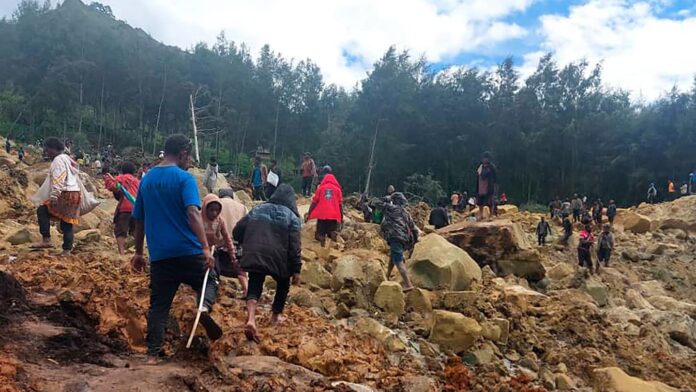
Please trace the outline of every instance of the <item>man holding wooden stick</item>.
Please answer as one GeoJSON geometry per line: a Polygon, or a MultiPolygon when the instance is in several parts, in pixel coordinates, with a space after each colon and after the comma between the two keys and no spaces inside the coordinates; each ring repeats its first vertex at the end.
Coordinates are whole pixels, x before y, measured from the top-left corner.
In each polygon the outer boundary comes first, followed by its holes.
{"type": "Polygon", "coordinates": [[[204,305],[200,320],[209,338],[214,341],[222,336],[222,331],[209,314],[217,293],[217,276],[214,270],[214,261],[209,247],[200,213],[201,203],[195,179],[187,170],[190,158],[191,141],[185,135],[177,134],[169,137],[165,143],[164,160],[157,166],[152,168],[141,182],[132,216],[135,220],[136,252],[131,261],[134,272],[142,272],[145,266],[144,249],[144,239],[147,235],[150,260],[150,307],[147,319],[148,364],[156,364],[160,355],[165,327],[173,299],[181,282],[189,285],[200,295],[204,296],[204,305]],[[201,291],[207,269],[211,269],[204,294],[201,291]]]}

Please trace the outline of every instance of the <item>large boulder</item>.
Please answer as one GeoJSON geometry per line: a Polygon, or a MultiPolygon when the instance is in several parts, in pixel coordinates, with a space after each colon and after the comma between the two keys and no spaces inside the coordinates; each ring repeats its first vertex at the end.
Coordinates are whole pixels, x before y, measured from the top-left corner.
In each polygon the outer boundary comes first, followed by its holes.
{"type": "Polygon", "coordinates": [[[406,348],[406,344],[399,338],[397,334],[374,319],[367,317],[361,317],[356,320],[354,328],[354,332],[359,335],[369,336],[379,341],[389,351],[404,351],[406,348]]]}
{"type": "Polygon", "coordinates": [[[397,282],[389,281],[383,281],[380,285],[375,293],[373,301],[376,306],[388,313],[396,314],[397,316],[401,316],[405,310],[405,300],[403,291],[401,285],[397,282]]]}
{"type": "Polygon", "coordinates": [[[433,307],[432,302],[429,295],[427,291],[417,288],[408,292],[406,296],[406,306],[409,311],[413,311],[422,314],[428,313],[432,312],[433,307]]]}
{"type": "Polygon", "coordinates": [[[626,231],[630,231],[637,234],[645,233],[651,230],[652,221],[648,217],[632,211],[625,210],[620,212],[617,216],[615,224],[622,226],[626,231]]]}
{"type": "Polygon", "coordinates": [[[645,323],[649,323],[656,327],[658,331],[684,346],[696,350],[696,320],[682,313],[671,311],[649,310],[650,309],[636,311],[636,313],[641,316],[641,320],[645,323]]]}
{"type": "Polygon", "coordinates": [[[504,288],[504,295],[506,302],[516,306],[524,311],[533,306],[537,306],[545,302],[548,298],[547,296],[538,292],[531,290],[519,285],[512,285],[504,288]]]}
{"type": "Polygon", "coordinates": [[[674,311],[686,314],[696,319],[696,304],[686,302],[677,300],[671,297],[662,295],[656,295],[647,298],[647,300],[651,305],[657,309],[665,311],[674,311]]]}
{"type": "Polygon", "coordinates": [[[416,245],[411,260],[408,264],[410,277],[414,285],[428,289],[438,289],[465,290],[469,288],[474,280],[480,281],[482,277],[481,269],[471,257],[465,251],[450,243],[438,234],[429,234],[424,237],[416,245]]]}
{"type": "Polygon", "coordinates": [[[593,370],[594,386],[594,390],[600,392],[679,392],[678,390],[660,382],[654,381],[646,381],[639,378],[629,376],[619,368],[615,367],[609,367],[607,368],[601,368],[593,370]]]}
{"type": "Polygon", "coordinates": [[[34,236],[31,231],[24,227],[8,235],[4,239],[4,241],[8,242],[13,245],[20,245],[32,242],[34,236]]]}
{"type": "Polygon", "coordinates": [[[569,263],[559,262],[554,266],[547,271],[547,275],[550,279],[557,280],[561,280],[565,278],[574,274],[575,270],[569,263]]]}
{"type": "Polygon", "coordinates": [[[510,204],[504,204],[506,205],[501,205],[497,206],[497,211],[498,215],[513,214],[519,212],[519,210],[517,206],[510,204]]]}
{"type": "Polygon", "coordinates": [[[506,220],[497,220],[489,222],[464,222],[448,226],[438,232],[452,243],[463,249],[481,266],[489,265],[501,275],[511,274],[533,281],[537,281],[545,278],[545,270],[541,262],[541,257],[532,245],[520,224],[506,220]]]}
{"type": "Polygon", "coordinates": [[[317,261],[309,261],[303,263],[302,267],[301,276],[301,280],[302,282],[311,286],[313,285],[322,288],[329,288],[331,284],[332,275],[317,261]]]}
{"type": "Polygon", "coordinates": [[[381,283],[386,280],[385,270],[379,260],[370,258],[363,258],[358,255],[353,254],[349,254],[335,259],[332,274],[331,288],[335,291],[347,286],[352,287],[358,286],[368,288],[371,298],[381,283]]]}
{"type": "Polygon", "coordinates": [[[472,347],[482,334],[482,329],[476,320],[466,317],[460,313],[451,312],[442,310],[435,310],[433,313],[433,324],[429,338],[430,342],[434,343],[439,345],[441,349],[448,350],[458,353],[465,351],[472,347]]]}
{"type": "Polygon", "coordinates": [[[595,300],[599,306],[606,306],[608,303],[608,291],[607,286],[600,281],[594,278],[586,279],[581,288],[595,300]]]}

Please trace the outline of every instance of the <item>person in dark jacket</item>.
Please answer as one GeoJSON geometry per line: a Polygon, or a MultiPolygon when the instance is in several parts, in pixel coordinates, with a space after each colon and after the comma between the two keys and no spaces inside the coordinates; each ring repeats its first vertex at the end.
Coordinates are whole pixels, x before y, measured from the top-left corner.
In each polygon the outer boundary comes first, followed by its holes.
{"type": "Polygon", "coordinates": [[[429,217],[429,224],[433,226],[437,229],[448,226],[450,223],[450,218],[446,207],[447,203],[441,200],[438,207],[432,210],[429,217]]]}
{"type": "Polygon", "coordinates": [[[617,207],[614,201],[615,200],[610,200],[607,209],[607,215],[610,225],[613,225],[614,220],[617,214],[617,207]]]}
{"type": "Polygon", "coordinates": [[[564,231],[564,235],[562,239],[562,244],[567,245],[571,236],[572,236],[573,230],[573,225],[570,220],[568,216],[569,215],[563,215],[562,225],[564,231]]]}
{"type": "MultiPolygon", "coordinates": [[[[538,245],[540,246],[544,246],[546,242],[546,239],[547,235],[551,233],[551,228],[549,224],[542,215],[541,220],[541,221],[540,221],[537,226],[536,231],[538,239],[538,245]]],[[[564,214],[565,217],[568,214],[564,214]]]]}
{"type": "Polygon", "coordinates": [[[483,220],[484,207],[488,205],[491,216],[496,215],[495,202],[495,195],[497,183],[497,170],[495,166],[491,161],[491,157],[490,153],[486,152],[482,155],[481,163],[477,169],[477,190],[479,211],[478,216],[479,221],[483,220]]]}
{"type": "Polygon", "coordinates": [[[408,202],[404,195],[398,191],[389,196],[384,198],[378,202],[380,207],[384,214],[384,218],[381,227],[382,234],[389,245],[390,249],[390,260],[386,278],[389,279],[395,265],[403,278],[405,292],[412,290],[413,288],[404,264],[404,251],[412,249],[418,239],[418,232],[415,223],[406,208],[408,202]]]}
{"type": "Polygon", "coordinates": [[[300,233],[301,223],[297,209],[294,190],[287,184],[281,184],[276,190],[270,200],[252,209],[250,213],[237,223],[233,232],[234,240],[239,242],[244,250],[241,259],[242,268],[249,274],[248,291],[246,299],[248,318],[245,328],[246,339],[259,342],[255,320],[255,315],[258,301],[261,297],[265,276],[271,276],[276,282],[276,292],[272,307],[271,323],[275,324],[283,320],[281,316],[288,296],[291,280],[294,285],[299,284],[301,267],[301,244],[300,233]]]}

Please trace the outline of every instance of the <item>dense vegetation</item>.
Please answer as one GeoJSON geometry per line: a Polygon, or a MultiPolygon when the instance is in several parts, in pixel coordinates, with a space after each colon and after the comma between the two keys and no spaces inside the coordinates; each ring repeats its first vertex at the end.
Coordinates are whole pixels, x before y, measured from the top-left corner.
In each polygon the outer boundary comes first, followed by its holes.
{"type": "Polygon", "coordinates": [[[76,0],[67,0],[57,8],[26,0],[21,3],[12,18],[0,22],[0,133],[26,142],[51,135],[71,136],[77,146],[90,151],[109,142],[120,148],[133,147],[150,154],[161,149],[165,136],[175,132],[192,132],[189,96],[194,95],[198,127],[202,130],[203,158],[216,154],[227,169],[238,170],[247,166],[249,153],[261,145],[289,166],[298,164],[303,151],[312,151],[320,164],[331,163],[347,191],[364,189],[373,137],[377,133],[371,188],[377,194],[390,182],[401,186],[408,177],[418,173],[441,184],[444,190],[474,190],[474,169],[482,151],[493,152],[502,188],[514,202],[544,201],[553,196],[580,192],[630,203],[643,197],[650,181],[663,188],[668,178],[675,178],[679,185],[696,165],[696,89],[682,94],[676,88],[655,102],[633,103],[625,91],[609,89],[601,82],[601,66],[581,61],[560,67],[551,54],[542,58],[535,73],[522,82],[511,59],[504,60],[493,73],[471,67],[435,72],[425,60],[390,48],[352,92],[323,82],[320,70],[311,60],[289,61],[266,45],[255,58],[244,45],[228,41],[223,33],[212,47],[202,43],[189,51],[163,45],[142,31],[116,19],[109,8],[97,3],[87,6],[76,0]]]}

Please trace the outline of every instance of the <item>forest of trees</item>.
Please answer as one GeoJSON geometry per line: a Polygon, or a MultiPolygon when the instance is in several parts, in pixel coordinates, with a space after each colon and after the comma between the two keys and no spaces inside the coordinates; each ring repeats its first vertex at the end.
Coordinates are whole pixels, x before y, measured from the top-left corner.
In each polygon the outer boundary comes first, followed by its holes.
{"type": "Polygon", "coordinates": [[[258,54],[220,34],[214,45],[199,44],[189,51],[161,44],[141,30],[116,19],[109,7],[96,3],[86,5],[77,0],[66,0],[59,6],[23,0],[11,18],[0,20],[0,134],[25,142],[52,135],[71,137],[77,148],[90,151],[109,143],[150,155],[160,150],[167,135],[178,132],[192,134],[190,99],[193,95],[204,158],[216,155],[227,171],[248,167],[249,155],[261,145],[289,168],[298,164],[303,151],[311,151],[319,164],[331,164],[346,191],[364,190],[373,138],[377,133],[371,190],[379,195],[389,182],[401,187],[406,179],[418,173],[417,182],[430,176],[446,191],[475,189],[474,170],[482,152],[491,151],[497,164],[501,189],[515,202],[544,202],[556,195],[565,196],[577,192],[631,204],[643,198],[651,181],[663,189],[670,177],[680,184],[696,166],[696,87],[683,94],[676,87],[654,102],[632,102],[628,92],[605,87],[600,66],[582,61],[560,66],[550,54],[541,59],[535,72],[523,81],[509,57],[493,72],[466,67],[435,71],[425,59],[390,48],[351,92],[323,81],[320,68],[309,59],[298,61],[285,58],[265,45],[258,54]]]}

